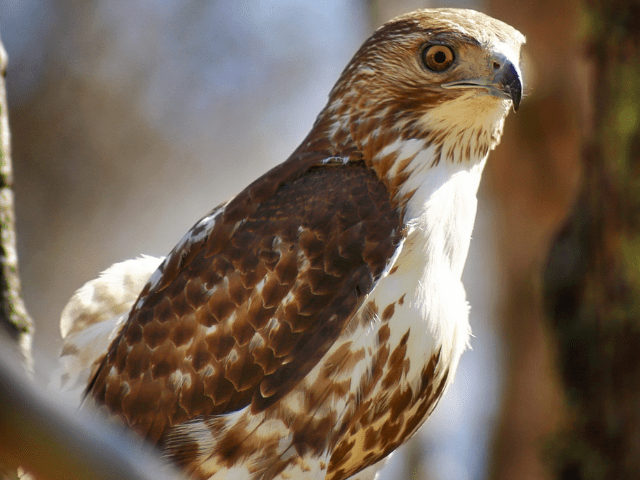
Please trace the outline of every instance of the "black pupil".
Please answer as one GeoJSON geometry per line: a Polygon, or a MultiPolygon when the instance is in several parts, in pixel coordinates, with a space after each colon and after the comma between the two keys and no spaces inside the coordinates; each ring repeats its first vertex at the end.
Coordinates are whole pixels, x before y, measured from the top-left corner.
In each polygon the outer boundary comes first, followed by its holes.
{"type": "Polygon", "coordinates": [[[445,62],[447,58],[446,54],[442,51],[439,51],[435,53],[433,58],[434,60],[437,64],[441,64],[445,62]]]}

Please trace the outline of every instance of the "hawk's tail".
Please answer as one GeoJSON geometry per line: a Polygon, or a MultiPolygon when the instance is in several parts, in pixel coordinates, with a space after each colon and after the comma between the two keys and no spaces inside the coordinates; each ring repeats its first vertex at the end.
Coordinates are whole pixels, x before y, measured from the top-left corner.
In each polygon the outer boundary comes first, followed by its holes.
{"type": "Polygon", "coordinates": [[[141,257],[115,264],[102,272],[98,278],[88,282],[76,291],[63,310],[61,315],[60,328],[63,339],[63,346],[61,352],[60,367],[54,372],[50,386],[60,389],[65,397],[71,398],[79,404],[94,364],[105,352],[126,318],[128,313],[151,274],[155,271],[163,259],[147,256],[141,257]]]}

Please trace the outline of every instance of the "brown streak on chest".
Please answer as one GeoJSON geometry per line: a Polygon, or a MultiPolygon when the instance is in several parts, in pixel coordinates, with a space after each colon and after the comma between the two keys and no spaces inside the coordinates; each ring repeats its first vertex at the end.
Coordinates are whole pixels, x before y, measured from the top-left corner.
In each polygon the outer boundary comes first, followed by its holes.
{"type": "MultiPolygon", "coordinates": [[[[406,347],[406,338],[405,337],[390,355],[382,355],[385,359],[377,358],[375,371],[379,372],[366,387],[364,398],[366,399],[355,413],[347,428],[343,430],[339,440],[333,452],[327,473],[327,480],[343,480],[383,458],[413,435],[434,407],[446,384],[447,372],[439,376],[437,384],[433,385],[440,353],[432,355],[431,359],[422,371],[417,391],[413,392],[410,386],[391,382],[391,378],[400,379],[396,376],[404,366],[403,352],[406,347]],[[372,392],[379,383],[386,383],[386,388],[380,389],[374,398],[366,393],[372,392]],[[383,379],[382,369],[388,370],[383,379]],[[392,376],[389,371],[395,372],[392,376]]],[[[384,351],[385,344],[380,351],[384,351]]]]}

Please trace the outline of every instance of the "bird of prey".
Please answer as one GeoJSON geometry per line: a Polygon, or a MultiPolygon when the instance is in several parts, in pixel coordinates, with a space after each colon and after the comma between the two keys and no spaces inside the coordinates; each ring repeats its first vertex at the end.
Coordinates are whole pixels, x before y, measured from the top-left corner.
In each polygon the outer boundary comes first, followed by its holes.
{"type": "Polygon", "coordinates": [[[144,257],[115,265],[77,292],[62,314],[66,361],[86,374],[86,399],[130,427],[195,479],[221,480],[328,479],[371,478],[379,462],[413,435],[424,422],[451,381],[469,338],[468,306],[461,278],[475,217],[477,189],[488,154],[498,144],[508,110],[518,108],[522,93],[520,51],[525,37],[509,25],[474,11],[457,9],[418,10],[390,20],[365,41],[341,75],[307,137],[289,157],[197,222],[163,260],[144,257]]]}

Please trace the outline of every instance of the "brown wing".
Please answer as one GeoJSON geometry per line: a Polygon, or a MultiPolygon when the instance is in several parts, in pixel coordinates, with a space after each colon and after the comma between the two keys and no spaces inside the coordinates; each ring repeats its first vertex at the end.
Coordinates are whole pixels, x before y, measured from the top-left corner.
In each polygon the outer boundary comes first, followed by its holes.
{"type": "MultiPolygon", "coordinates": [[[[290,391],[314,366],[330,348],[383,271],[400,240],[400,213],[390,204],[388,190],[361,161],[355,164],[315,166],[296,180],[281,186],[269,199],[263,201],[242,221],[227,222],[220,214],[207,237],[194,244],[178,246],[161,267],[162,279],[144,289],[128,320],[103,359],[88,389],[89,394],[153,442],[161,441],[167,428],[200,415],[217,415],[235,411],[250,404],[254,411],[264,410],[290,391]]],[[[191,232],[201,236],[199,223],[191,232]]]]}

